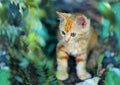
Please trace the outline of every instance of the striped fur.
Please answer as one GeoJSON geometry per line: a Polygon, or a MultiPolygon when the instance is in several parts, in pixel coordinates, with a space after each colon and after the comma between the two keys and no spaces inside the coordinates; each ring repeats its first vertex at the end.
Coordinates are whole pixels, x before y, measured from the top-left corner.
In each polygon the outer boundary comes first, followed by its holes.
{"type": "Polygon", "coordinates": [[[77,73],[78,77],[82,80],[84,80],[91,77],[91,75],[87,72],[85,68],[86,68],[86,63],[88,51],[92,48],[93,48],[97,40],[97,36],[94,31],[92,27],[91,29],[90,22],[90,20],[85,16],[81,14],[74,14],[58,12],[57,13],[61,19],[63,21],[60,21],[59,30],[61,38],[59,41],[59,42],[56,49],[57,55],[57,68],[56,77],[60,80],[64,80],[68,78],[67,67],[68,67],[68,63],[67,61],[69,57],[68,55],[71,54],[76,57],[76,59],[77,67],[76,65],[77,73]],[[94,38],[94,39],[92,38],[93,36],[94,38]]]}

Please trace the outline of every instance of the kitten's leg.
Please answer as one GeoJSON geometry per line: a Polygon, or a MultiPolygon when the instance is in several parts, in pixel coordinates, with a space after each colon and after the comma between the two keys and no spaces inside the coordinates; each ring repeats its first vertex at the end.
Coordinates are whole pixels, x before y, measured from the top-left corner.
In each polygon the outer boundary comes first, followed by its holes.
{"type": "Polygon", "coordinates": [[[57,79],[62,80],[64,80],[68,78],[67,67],[67,63],[68,57],[67,52],[61,49],[59,45],[57,48],[58,49],[57,52],[57,70],[56,75],[57,79]],[[60,48],[60,49],[59,50],[59,48],[60,48]]]}
{"type": "Polygon", "coordinates": [[[86,57],[87,57],[86,53],[80,53],[82,54],[78,54],[80,55],[76,57],[77,67],[76,68],[78,77],[82,80],[84,80],[90,78],[91,76],[86,70],[86,57]]]}

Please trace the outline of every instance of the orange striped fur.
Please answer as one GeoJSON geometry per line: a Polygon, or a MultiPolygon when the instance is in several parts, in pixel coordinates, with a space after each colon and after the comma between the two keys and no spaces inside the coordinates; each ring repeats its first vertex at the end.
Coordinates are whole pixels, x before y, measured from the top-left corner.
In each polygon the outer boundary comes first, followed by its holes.
{"type": "Polygon", "coordinates": [[[59,45],[57,48],[57,52],[61,50],[64,46],[65,45],[59,45]]]}
{"type": "Polygon", "coordinates": [[[66,23],[64,24],[64,28],[66,32],[69,32],[73,27],[73,21],[74,21],[76,17],[74,16],[69,16],[64,13],[58,12],[56,13],[60,15],[65,19],[66,23]]]}
{"type": "Polygon", "coordinates": [[[59,56],[61,57],[57,57],[62,60],[65,60],[69,57],[65,56],[59,56]]]}
{"type": "Polygon", "coordinates": [[[69,32],[73,27],[73,22],[75,19],[75,17],[67,17],[66,20],[66,22],[64,26],[66,32],[69,32]]]}
{"type": "Polygon", "coordinates": [[[67,61],[69,57],[69,54],[71,54],[76,57],[77,67],[76,65],[77,73],[78,77],[82,80],[86,79],[91,77],[89,73],[87,72],[85,68],[87,59],[87,55],[89,51],[90,50],[94,47],[97,41],[97,36],[93,28],[92,29],[90,25],[90,21],[85,15],[79,14],[75,14],[67,13],[57,12],[57,13],[61,19],[63,21],[60,21],[59,28],[60,29],[59,31],[61,38],[59,41],[59,42],[56,49],[57,55],[57,70],[56,77],[60,80],[64,80],[68,78],[67,68],[68,66],[67,61]],[[64,74],[59,74],[59,70],[62,73],[64,74]]]}
{"type": "Polygon", "coordinates": [[[84,62],[86,60],[82,58],[77,58],[76,61],[77,63],[82,62],[84,62]]]}

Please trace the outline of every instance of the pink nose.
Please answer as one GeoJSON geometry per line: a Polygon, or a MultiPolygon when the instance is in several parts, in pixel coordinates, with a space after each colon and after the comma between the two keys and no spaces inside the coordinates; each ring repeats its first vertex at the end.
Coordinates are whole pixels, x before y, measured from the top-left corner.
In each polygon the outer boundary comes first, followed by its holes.
{"type": "Polygon", "coordinates": [[[65,42],[68,42],[69,40],[70,39],[65,39],[65,42]]]}

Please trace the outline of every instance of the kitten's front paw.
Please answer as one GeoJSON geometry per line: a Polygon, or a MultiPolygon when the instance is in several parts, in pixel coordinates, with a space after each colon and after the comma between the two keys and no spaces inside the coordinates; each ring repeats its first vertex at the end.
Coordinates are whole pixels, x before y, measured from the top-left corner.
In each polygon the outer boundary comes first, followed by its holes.
{"type": "Polygon", "coordinates": [[[91,74],[87,72],[83,72],[83,73],[78,74],[79,79],[84,80],[90,78],[91,78],[91,74]]]}
{"type": "Polygon", "coordinates": [[[63,71],[57,71],[56,74],[57,79],[62,80],[66,80],[68,77],[68,73],[63,71]]]}

